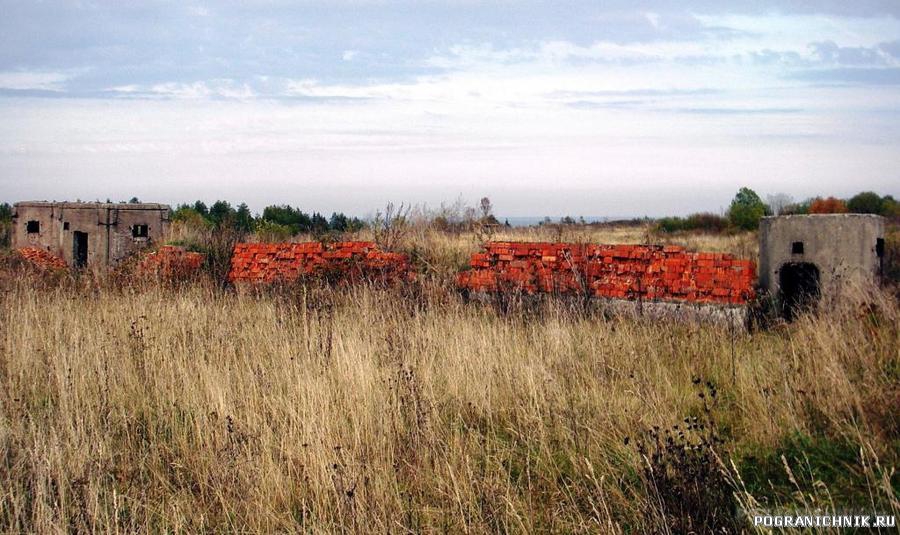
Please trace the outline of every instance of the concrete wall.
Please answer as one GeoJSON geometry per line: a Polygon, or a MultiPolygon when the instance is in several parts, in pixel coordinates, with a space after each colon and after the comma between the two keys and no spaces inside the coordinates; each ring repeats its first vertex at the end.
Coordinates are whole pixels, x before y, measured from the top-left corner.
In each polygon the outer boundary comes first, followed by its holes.
{"type": "Polygon", "coordinates": [[[88,265],[94,267],[114,266],[132,254],[162,240],[168,229],[170,208],[166,205],[155,204],[40,202],[21,202],[14,205],[12,248],[35,247],[43,249],[64,259],[69,266],[74,265],[74,232],[85,232],[88,236],[88,265]],[[136,225],[147,225],[147,237],[133,237],[132,228],[136,225]],[[29,221],[39,221],[40,229],[39,233],[28,233],[29,221]]]}
{"type": "Polygon", "coordinates": [[[824,214],[819,215],[794,215],[763,218],[760,225],[759,238],[759,281],[761,289],[776,297],[780,295],[779,274],[784,264],[801,262],[816,264],[820,274],[820,290],[822,299],[830,299],[838,296],[843,282],[877,281],[881,262],[876,253],[876,241],[884,236],[884,219],[878,215],[858,214],[824,214]],[[794,253],[794,243],[802,242],[803,253],[794,253]]]}

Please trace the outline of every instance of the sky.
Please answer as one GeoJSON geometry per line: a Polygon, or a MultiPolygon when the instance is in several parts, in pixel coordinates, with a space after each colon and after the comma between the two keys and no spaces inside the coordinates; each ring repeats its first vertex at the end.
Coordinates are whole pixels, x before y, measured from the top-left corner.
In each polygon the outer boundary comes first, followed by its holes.
{"type": "Polygon", "coordinates": [[[352,0],[134,1],[0,1],[0,200],[140,200],[175,204],[199,199],[247,202],[255,212],[270,204],[290,204],[308,211],[369,215],[389,202],[437,206],[461,199],[472,204],[487,195],[500,216],[651,216],[725,210],[738,188],[748,185],[762,195],[785,193],[799,200],[820,194],[846,197],[863,190],[900,195],[900,3],[896,1],[724,1],[352,0]]]}

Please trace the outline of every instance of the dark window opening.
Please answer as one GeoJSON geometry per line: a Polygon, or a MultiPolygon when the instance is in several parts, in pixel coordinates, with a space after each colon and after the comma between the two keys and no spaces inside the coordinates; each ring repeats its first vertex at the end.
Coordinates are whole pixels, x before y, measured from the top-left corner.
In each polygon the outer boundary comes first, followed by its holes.
{"type": "Polygon", "coordinates": [[[136,225],[132,226],[132,234],[133,238],[147,238],[149,234],[149,227],[145,223],[140,225],[136,225]]]}
{"type": "Polygon", "coordinates": [[[876,245],[875,250],[878,258],[884,258],[885,244],[884,238],[876,238],[876,245]]]}
{"type": "Polygon", "coordinates": [[[812,309],[816,304],[820,296],[820,273],[818,267],[810,263],[797,262],[784,264],[779,271],[779,279],[783,313],[786,320],[791,321],[801,313],[812,309]]]}
{"type": "Polygon", "coordinates": [[[40,222],[36,220],[27,221],[26,228],[27,233],[31,234],[40,232],[40,222]]]}
{"type": "Polygon", "coordinates": [[[63,225],[63,230],[69,230],[70,227],[69,222],[64,222],[63,225]]]}
{"type": "Polygon", "coordinates": [[[73,234],[73,263],[76,268],[82,268],[87,265],[88,257],[88,233],[76,231],[73,234]]]}
{"type": "Polygon", "coordinates": [[[804,244],[801,240],[797,242],[793,242],[791,248],[791,254],[804,254],[804,244]]]}

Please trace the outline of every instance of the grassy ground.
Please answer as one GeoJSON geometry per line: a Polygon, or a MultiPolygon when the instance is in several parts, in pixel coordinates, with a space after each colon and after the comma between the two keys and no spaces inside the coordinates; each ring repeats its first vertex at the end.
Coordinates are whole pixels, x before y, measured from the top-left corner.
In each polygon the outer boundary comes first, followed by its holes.
{"type": "MultiPolygon", "coordinates": [[[[478,244],[473,237],[426,234],[407,237],[430,269],[415,286],[395,289],[298,287],[256,295],[238,295],[205,280],[184,287],[113,285],[73,279],[44,283],[6,272],[0,283],[0,531],[164,531],[535,532],[696,532],[750,530],[740,511],[753,508],[900,513],[897,467],[900,442],[900,308],[886,293],[864,293],[790,325],[748,334],[717,328],[602,317],[556,301],[499,312],[492,306],[461,302],[449,288],[449,273],[478,244]]],[[[707,249],[733,251],[752,246],[752,237],[688,237],[679,238],[707,249]]],[[[641,241],[641,229],[591,231],[584,241],[641,241]]]]}

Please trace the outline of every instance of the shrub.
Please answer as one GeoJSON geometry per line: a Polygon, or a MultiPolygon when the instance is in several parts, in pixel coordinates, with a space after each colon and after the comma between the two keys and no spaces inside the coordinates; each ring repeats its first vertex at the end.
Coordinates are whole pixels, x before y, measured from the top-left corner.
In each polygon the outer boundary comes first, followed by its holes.
{"type": "Polygon", "coordinates": [[[724,441],[712,415],[716,402],[717,388],[712,382],[694,378],[694,383],[699,389],[697,395],[703,401],[702,416],[690,416],[668,429],[661,429],[655,426],[636,442],[636,449],[644,460],[643,477],[651,498],[649,515],[665,526],[657,526],[659,532],[672,533],[736,533],[740,531],[740,521],[737,515],[737,504],[728,481],[719,464],[724,441]]]}
{"type": "Polygon", "coordinates": [[[665,217],[657,220],[656,225],[656,229],[661,232],[670,233],[685,230],[686,220],[680,217],[665,217]]]}
{"type": "Polygon", "coordinates": [[[698,213],[688,216],[686,223],[687,228],[693,230],[700,230],[708,232],[716,233],[724,231],[728,226],[728,220],[721,216],[710,213],[698,213]]]}
{"type": "Polygon", "coordinates": [[[881,214],[883,207],[883,200],[879,195],[870,191],[859,193],[846,202],[847,209],[852,213],[871,214],[881,214]]]}
{"type": "Polygon", "coordinates": [[[294,235],[291,226],[280,224],[271,220],[261,219],[256,221],[255,226],[255,232],[260,241],[267,242],[284,242],[289,240],[294,235]]]}
{"type": "Polygon", "coordinates": [[[885,247],[883,265],[883,275],[885,280],[896,284],[900,283],[900,229],[891,229],[886,232],[885,239],[885,247]]]}
{"type": "Polygon", "coordinates": [[[896,201],[891,195],[887,195],[882,198],[882,208],[881,215],[888,218],[900,218],[900,202],[896,201]]]}
{"type": "Polygon", "coordinates": [[[12,226],[10,222],[4,221],[0,221],[0,248],[5,248],[10,246],[11,242],[12,226]]]}
{"type": "Polygon", "coordinates": [[[833,197],[829,197],[825,199],[817,198],[810,203],[809,212],[811,214],[824,214],[847,213],[848,209],[846,203],[842,200],[833,197]]]}
{"type": "Polygon", "coordinates": [[[779,213],[779,215],[804,215],[809,214],[810,206],[815,199],[808,199],[802,202],[794,203],[790,204],[784,207],[779,213]]]}
{"type": "Polygon", "coordinates": [[[671,233],[673,232],[697,230],[706,232],[717,233],[721,232],[727,229],[728,225],[728,220],[721,216],[710,213],[696,213],[683,218],[677,216],[660,218],[656,222],[656,230],[660,232],[671,233]]]}

